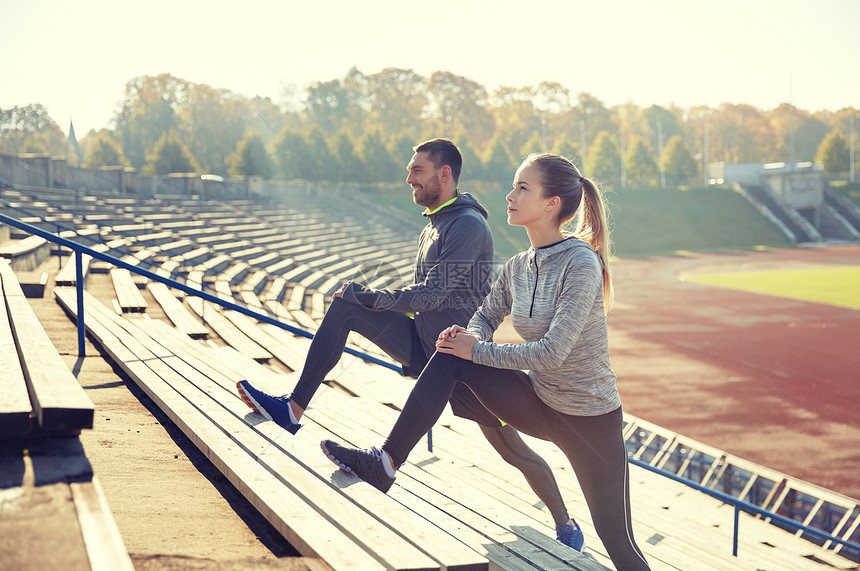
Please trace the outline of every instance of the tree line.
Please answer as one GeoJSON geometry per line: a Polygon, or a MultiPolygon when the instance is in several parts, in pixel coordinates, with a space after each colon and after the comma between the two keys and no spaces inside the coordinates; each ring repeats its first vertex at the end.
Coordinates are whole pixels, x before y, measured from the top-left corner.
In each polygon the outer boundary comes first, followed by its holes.
{"type": "Polygon", "coordinates": [[[490,93],[482,84],[442,70],[426,77],[407,69],[391,68],[367,76],[354,67],[343,78],[317,83],[277,104],[269,98],[249,97],[164,74],[130,79],[110,128],[87,132],[77,150],[39,103],[0,111],[0,152],[11,154],[37,152],[70,156],[73,163],[88,167],[130,166],[148,173],[195,172],[227,176],[258,175],[268,179],[301,179],[349,182],[392,182],[401,180],[414,143],[437,135],[452,138],[464,152],[464,180],[506,183],[524,155],[536,151],[552,151],[572,158],[587,175],[610,186],[702,185],[705,163],[783,162],[817,161],[832,175],[848,173],[854,122],[860,129],[860,111],[854,108],[810,113],[786,103],[767,111],[745,104],[726,103],[716,107],[638,106],[632,103],[609,107],[587,91],[576,94],[558,83],[547,82],[525,87],[501,87],[490,93]]]}

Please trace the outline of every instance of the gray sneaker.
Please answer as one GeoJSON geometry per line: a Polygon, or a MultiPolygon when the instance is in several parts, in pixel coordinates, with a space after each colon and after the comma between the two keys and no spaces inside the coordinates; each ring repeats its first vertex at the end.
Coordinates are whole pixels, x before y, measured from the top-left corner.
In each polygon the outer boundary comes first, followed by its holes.
{"type": "Polygon", "coordinates": [[[374,447],[369,450],[364,450],[344,447],[333,441],[325,440],[320,443],[321,448],[327,457],[344,471],[354,474],[377,489],[385,493],[389,490],[395,479],[386,473],[380,451],[374,447]]]}

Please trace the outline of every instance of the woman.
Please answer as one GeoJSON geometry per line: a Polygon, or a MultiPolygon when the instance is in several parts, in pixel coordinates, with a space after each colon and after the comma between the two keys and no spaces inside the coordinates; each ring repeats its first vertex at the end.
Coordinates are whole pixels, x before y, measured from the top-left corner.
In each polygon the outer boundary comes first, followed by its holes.
{"type": "Polygon", "coordinates": [[[454,325],[440,333],[434,354],[423,371],[382,449],[366,451],[343,447],[329,440],[320,443],[327,456],[343,469],[353,473],[385,492],[394,480],[396,469],[406,461],[408,454],[439,417],[451,393],[459,382],[469,387],[487,409],[520,432],[555,443],[566,454],[578,478],[597,532],[617,569],[649,569],[648,565],[633,538],[630,510],[627,454],[622,435],[622,409],[609,359],[606,313],[613,295],[609,267],[609,237],[603,200],[595,184],[583,177],[570,161],[557,155],[543,154],[528,156],[517,171],[512,190],[508,195],[508,224],[525,227],[532,247],[510,259],[486,298],[465,329],[454,325]],[[518,334],[526,341],[521,344],[493,344],[491,336],[508,313],[518,334]],[[572,235],[561,229],[581,210],[576,230],[572,235]]]}

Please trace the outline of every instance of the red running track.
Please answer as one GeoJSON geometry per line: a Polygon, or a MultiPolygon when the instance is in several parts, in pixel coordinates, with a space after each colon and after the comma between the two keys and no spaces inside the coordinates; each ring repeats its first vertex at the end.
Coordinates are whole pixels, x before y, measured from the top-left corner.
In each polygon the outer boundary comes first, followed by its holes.
{"type": "Polygon", "coordinates": [[[849,496],[860,499],[860,310],[731,290],[684,281],[682,276],[699,273],[825,268],[860,265],[860,244],[617,261],[613,267],[617,300],[609,319],[611,357],[626,412],[740,457],[849,496]]]}

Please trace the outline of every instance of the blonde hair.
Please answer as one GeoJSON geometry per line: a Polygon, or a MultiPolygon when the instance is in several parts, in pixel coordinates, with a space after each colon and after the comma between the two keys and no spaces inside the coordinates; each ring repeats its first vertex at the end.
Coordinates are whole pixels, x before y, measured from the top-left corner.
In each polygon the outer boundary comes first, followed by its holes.
{"type": "Polygon", "coordinates": [[[605,204],[601,191],[592,181],[582,176],[580,172],[570,160],[558,155],[548,153],[530,154],[524,161],[521,168],[527,166],[534,166],[538,169],[540,181],[547,197],[557,196],[562,200],[558,218],[559,225],[563,226],[576,216],[577,220],[573,232],[564,232],[565,235],[571,235],[588,243],[598,255],[602,266],[604,306],[607,313],[612,306],[613,288],[609,264],[611,243],[605,204]],[[579,208],[584,200],[584,208],[579,208]]]}

